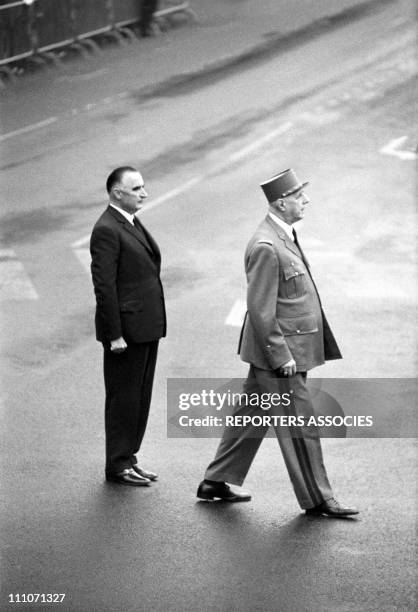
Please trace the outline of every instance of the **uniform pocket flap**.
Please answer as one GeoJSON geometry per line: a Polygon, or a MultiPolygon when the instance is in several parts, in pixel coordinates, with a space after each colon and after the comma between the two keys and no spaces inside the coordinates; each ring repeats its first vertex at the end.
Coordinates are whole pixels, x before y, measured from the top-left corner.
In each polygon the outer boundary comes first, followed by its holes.
{"type": "Polygon", "coordinates": [[[315,315],[303,315],[305,316],[291,318],[279,319],[279,323],[281,328],[284,335],[295,335],[313,333],[318,331],[318,327],[316,321],[315,315]]]}
{"type": "Polygon", "coordinates": [[[123,312],[134,312],[142,310],[143,306],[143,302],[140,300],[129,300],[131,301],[122,302],[120,305],[120,311],[123,312]]]}
{"type": "Polygon", "coordinates": [[[292,278],[296,277],[305,273],[303,269],[297,265],[291,265],[283,270],[284,277],[286,281],[292,278]]]}

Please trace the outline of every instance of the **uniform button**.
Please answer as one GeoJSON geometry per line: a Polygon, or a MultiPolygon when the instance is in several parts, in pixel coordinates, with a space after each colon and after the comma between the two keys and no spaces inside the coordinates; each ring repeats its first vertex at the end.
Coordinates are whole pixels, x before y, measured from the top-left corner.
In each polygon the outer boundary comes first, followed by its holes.
{"type": "Polygon", "coordinates": [[[298,274],[298,272],[295,272],[296,277],[298,274]]]}
{"type": "Polygon", "coordinates": [[[300,330],[298,329],[295,331],[298,333],[300,333],[300,330]]]}
{"type": "Polygon", "coordinates": [[[291,265],[294,266],[294,262],[292,260],[291,265]]]}
{"type": "Polygon", "coordinates": [[[271,348],[271,345],[267,345],[266,348],[271,348]]]}

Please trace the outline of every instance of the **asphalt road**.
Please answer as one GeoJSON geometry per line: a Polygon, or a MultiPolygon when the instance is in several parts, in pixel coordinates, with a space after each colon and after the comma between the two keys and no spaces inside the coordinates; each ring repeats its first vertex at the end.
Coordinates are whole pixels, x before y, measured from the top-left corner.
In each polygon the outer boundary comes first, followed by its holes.
{"type": "MultiPolygon", "coordinates": [[[[44,609],[39,606],[8,604],[8,593],[67,593],[58,609],[71,611],[254,610],[289,612],[413,611],[414,605],[415,439],[324,439],[325,461],[338,498],[361,507],[359,520],[336,521],[300,515],[275,439],[265,439],[245,484],[254,495],[249,505],[196,504],[195,489],[217,445],[214,439],[166,438],[166,378],[245,377],[246,366],[235,356],[245,287],[242,258],[246,242],[266,211],[259,182],[290,165],[309,183],[310,206],[298,235],[311,263],[324,305],[345,358],[322,367],[314,375],[341,378],[409,378],[415,376],[414,297],[410,282],[415,272],[413,184],[413,91],[415,71],[412,43],[414,33],[405,2],[392,2],[372,12],[231,69],[172,84],[148,97],[129,81],[129,65],[136,61],[129,50],[117,59],[123,67],[125,95],[71,116],[66,112],[46,128],[9,138],[2,158],[4,193],[1,228],[2,262],[9,266],[0,289],[2,316],[1,462],[2,466],[2,609],[44,609]],[[168,337],[161,342],[152,412],[143,451],[143,464],[159,471],[161,480],[149,489],[133,490],[103,483],[103,388],[100,347],[93,338],[93,294],[88,271],[88,234],[105,203],[103,181],[111,168],[124,162],[136,164],[143,173],[151,198],[141,217],[161,245],[168,314],[168,337]]],[[[42,119],[42,92],[33,92],[34,117],[25,109],[24,123],[42,119]]],[[[84,110],[91,94],[91,78],[76,83],[84,110]]],[[[64,88],[44,93],[65,107],[72,81],[64,88]]],[[[111,73],[95,75],[103,89],[111,73]]]]}

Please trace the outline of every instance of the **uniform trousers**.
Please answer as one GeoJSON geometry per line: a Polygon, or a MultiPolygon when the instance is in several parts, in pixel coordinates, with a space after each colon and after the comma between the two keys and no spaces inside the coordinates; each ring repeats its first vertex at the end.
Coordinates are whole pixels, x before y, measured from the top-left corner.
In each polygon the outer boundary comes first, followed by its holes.
{"type": "MultiPolygon", "coordinates": [[[[291,426],[275,425],[275,431],[298,502],[303,509],[311,508],[333,497],[323,460],[321,445],[317,427],[306,425],[310,416],[314,415],[313,406],[306,384],[306,372],[299,372],[291,378],[278,378],[273,371],[261,369],[251,365],[248,377],[244,385],[244,394],[289,394],[291,401],[289,406],[285,406],[285,402],[268,410],[245,403],[234,407],[233,416],[256,416],[275,415],[285,417],[303,417],[304,426],[291,426]]],[[[259,418],[254,425],[250,423],[245,426],[226,427],[219,445],[214,459],[209,465],[204,476],[206,480],[227,482],[241,486],[262,441],[270,426],[258,426],[259,418]]]]}
{"type": "Polygon", "coordinates": [[[123,353],[115,353],[110,350],[110,346],[104,344],[104,376],[106,396],[105,405],[106,465],[105,470],[107,474],[115,474],[137,463],[136,454],[139,450],[146,428],[151,400],[153,383],[158,347],[158,340],[150,342],[130,344],[123,353]]]}

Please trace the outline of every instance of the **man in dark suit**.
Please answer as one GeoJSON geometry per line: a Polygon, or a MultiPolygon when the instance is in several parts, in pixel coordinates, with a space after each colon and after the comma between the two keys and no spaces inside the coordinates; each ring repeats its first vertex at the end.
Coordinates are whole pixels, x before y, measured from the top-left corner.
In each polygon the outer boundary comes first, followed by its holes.
{"type": "Polygon", "coordinates": [[[106,185],[109,196],[109,204],[94,226],[90,243],[92,277],[96,299],[96,337],[103,345],[104,353],[106,461],[105,473],[107,480],[131,486],[145,486],[157,479],[157,474],[139,466],[136,455],[140,448],[148,418],[159,339],[166,335],[166,318],[163,289],[160,278],[161,255],[157,244],[135,215],[142,207],[147,194],[141,174],[134,168],[126,166],[115,169],[108,177],[106,185]]]}
{"type": "MultiPolygon", "coordinates": [[[[239,352],[242,360],[251,364],[244,390],[247,394],[260,393],[292,396],[291,404],[275,408],[276,415],[290,426],[277,425],[275,429],[289,474],[300,506],[309,514],[326,514],[332,516],[344,516],[358,514],[357,509],[345,507],[334,499],[323,462],[320,440],[316,428],[302,426],[314,412],[306,383],[307,371],[331,359],[341,358],[341,354],[325,317],[309,265],[297,239],[293,224],[303,218],[308,199],[304,191],[306,183],[300,183],[292,169],[288,169],[261,185],[269,204],[269,212],[248,244],[245,256],[245,266],[247,278],[247,312],[241,334],[239,352]],[[292,422],[290,417],[300,420],[297,427],[292,422]]],[[[268,427],[250,425],[242,427],[226,428],[214,459],[206,470],[205,478],[198,488],[197,496],[203,500],[247,501],[252,498],[248,492],[233,491],[227,483],[242,484],[268,427]]],[[[261,408],[245,405],[237,407],[234,415],[248,417],[267,414],[261,408]]]]}

